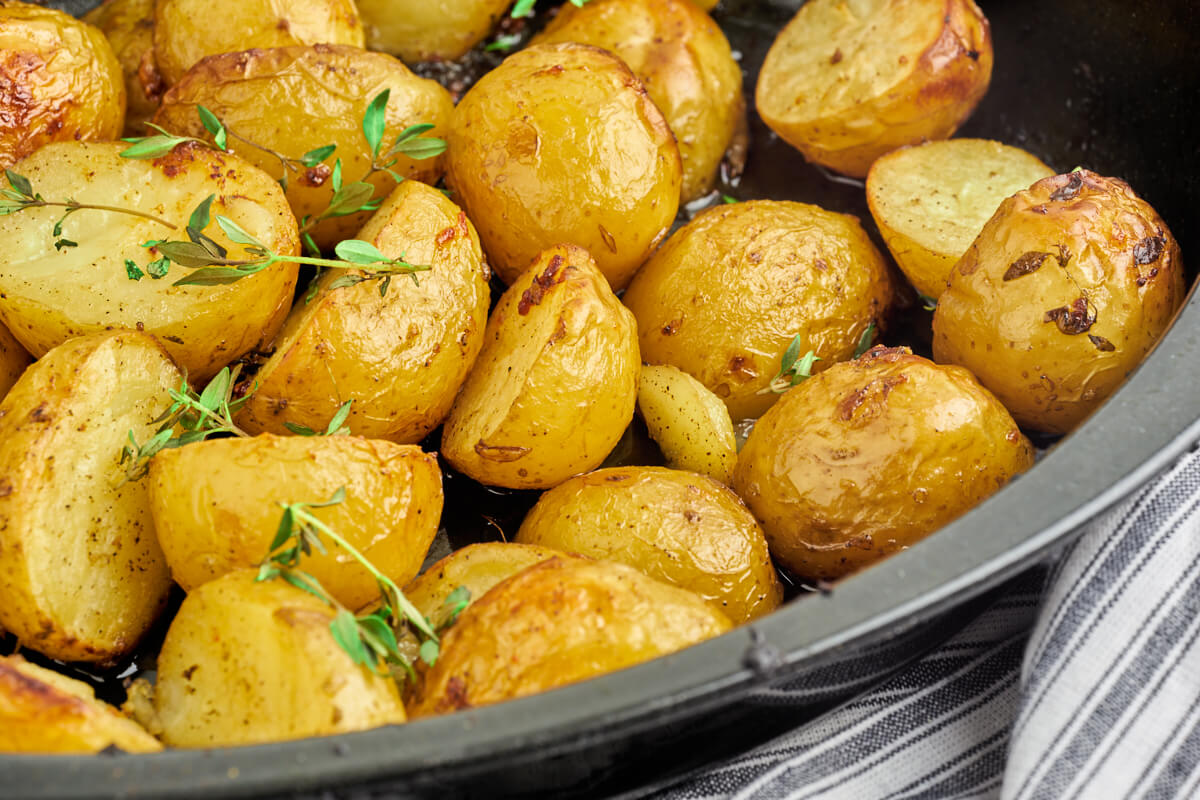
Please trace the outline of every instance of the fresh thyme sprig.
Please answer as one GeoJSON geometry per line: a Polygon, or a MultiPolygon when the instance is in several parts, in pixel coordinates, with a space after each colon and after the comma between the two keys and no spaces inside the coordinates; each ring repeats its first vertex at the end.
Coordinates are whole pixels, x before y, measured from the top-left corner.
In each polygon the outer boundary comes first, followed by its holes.
{"type": "Polygon", "coordinates": [[[329,423],[324,432],[319,432],[307,426],[288,422],[283,423],[285,427],[294,434],[307,437],[322,436],[336,436],[347,435],[351,433],[350,428],[345,424],[352,406],[353,399],[345,402],[339,409],[329,423]]]}
{"type": "MultiPolygon", "coordinates": [[[[510,14],[512,18],[519,18],[532,16],[537,0],[517,0],[510,14]]],[[[581,7],[586,4],[589,0],[568,0],[571,4],[577,7],[581,7]]]]}
{"type": "Polygon", "coordinates": [[[797,334],[790,343],[782,358],[780,372],[757,394],[782,393],[806,380],[812,376],[812,369],[816,361],[822,360],[810,349],[801,357],[800,352],[802,345],[802,334],[797,334]]]}
{"type": "Polygon", "coordinates": [[[857,359],[868,351],[872,347],[877,329],[876,323],[873,320],[864,331],[856,347],[853,358],[857,359]]]}

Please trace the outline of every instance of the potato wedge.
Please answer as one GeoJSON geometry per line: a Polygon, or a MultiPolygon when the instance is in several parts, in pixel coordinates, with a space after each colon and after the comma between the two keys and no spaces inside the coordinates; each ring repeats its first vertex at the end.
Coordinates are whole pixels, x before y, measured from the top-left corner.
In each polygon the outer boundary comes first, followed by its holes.
{"type": "Polygon", "coordinates": [[[971,113],[989,86],[993,62],[989,24],[973,0],[810,0],[777,36],[760,71],[756,90],[757,106],[764,121],[809,160],[849,175],[864,177],[874,159],[902,146],[949,137],[971,113]]]}
{"type": "Polygon", "coordinates": [[[719,398],[693,377],[670,365],[647,365],[642,367],[637,406],[645,421],[651,438],[657,443],[670,467],[702,474],[727,485],[737,458],[737,443],[728,409],[719,398]]]}
{"type": "Polygon", "coordinates": [[[488,323],[482,352],[443,428],[442,453],[455,468],[483,483],[512,488],[548,488],[599,465],[618,442],[633,416],[640,366],[634,319],[614,295],[606,280],[586,251],[574,246],[561,246],[549,249],[503,294],[488,323]]]}
{"type": "Polygon", "coordinates": [[[171,584],[167,566],[155,535],[145,482],[127,482],[119,457],[130,433],[144,442],[155,429],[151,422],[169,402],[166,391],[178,388],[182,376],[158,343],[145,333],[118,331],[73,339],[50,352],[26,371],[0,404],[0,626],[18,636],[24,645],[59,660],[110,662],[131,650],[161,611],[171,584]]]}
{"type": "Polygon", "coordinates": [[[409,63],[437,60],[455,61],[489,35],[512,4],[512,0],[443,0],[439,2],[424,0],[356,0],[366,33],[366,45],[369,49],[390,53],[409,63]]]}
{"type": "Polygon", "coordinates": [[[900,269],[919,292],[936,300],[945,289],[954,266],[1006,198],[1055,172],[1034,156],[1018,148],[982,139],[951,139],[898,150],[875,161],[866,179],[867,202],[886,244],[900,269]]]}
{"type": "Polygon", "coordinates": [[[0,401],[6,395],[32,361],[31,356],[12,335],[4,325],[0,322],[0,401]]]}
{"type": "MultiPolygon", "coordinates": [[[[281,263],[227,286],[172,286],[190,270],[174,265],[165,279],[132,278],[126,259],[143,271],[156,256],[141,244],[151,239],[181,238],[191,212],[210,194],[217,195],[210,212],[226,216],[278,253],[295,254],[300,250],[295,221],[277,185],[265,174],[235,156],[192,145],[181,146],[165,157],[150,162],[119,157],[126,144],[73,142],[49,144],[13,168],[29,179],[34,190],[49,200],[71,197],[81,203],[103,204],[149,212],[176,226],[174,231],[146,218],[90,208],[73,213],[63,222],[62,237],[78,244],[56,250],[53,228],[62,215],[62,208],[33,208],[0,218],[0,240],[8,243],[0,252],[0,318],[27,350],[38,357],[72,337],[119,327],[153,333],[190,378],[203,382],[233,360],[274,337],[291,305],[297,276],[297,265],[281,263]]],[[[204,232],[235,254],[243,253],[213,221],[204,232]]]]}
{"type": "MultiPolygon", "coordinates": [[[[187,592],[233,570],[255,566],[266,557],[280,521],[280,503],[325,502],[340,488],[346,489],[344,502],[312,512],[351,543],[383,573],[400,585],[416,576],[436,533],[442,509],[441,473],[435,456],[414,447],[348,436],[318,437],[264,437],[210,440],[159,453],[151,463],[149,481],[150,502],[158,538],[174,578],[187,592]]],[[[350,609],[360,610],[379,601],[378,582],[345,551],[327,540],[328,553],[303,557],[299,568],[315,576],[329,593],[350,609]]]]}
{"type": "Polygon", "coordinates": [[[417,443],[443,422],[482,345],[490,298],[489,273],[476,232],[462,211],[437,190],[416,181],[404,181],[358,234],[388,256],[431,267],[420,274],[419,285],[407,278],[395,277],[382,297],[378,280],[329,289],[342,275],[330,272],[320,279],[318,294],[309,302],[295,306],[268,359],[256,375],[258,389],[238,416],[239,425],[252,432],[288,433],[287,423],[323,431],[345,401],[354,400],[347,423],[354,434],[406,443],[417,443]]]}
{"type": "Polygon", "coordinates": [[[86,684],[28,662],[18,655],[0,658],[0,753],[94,753],[113,746],[129,753],[157,752],[163,746],[136,723],[120,714],[116,709],[95,698],[93,690],[86,684]]]}
{"type": "Polygon", "coordinates": [[[142,136],[146,134],[145,124],[153,115],[159,104],[160,96],[165,87],[161,85],[154,62],[153,45],[155,0],[108,0],[85,15],[81,19],[101,30],[110,43],[122,70],[126,96],[126,108],[123,128],[125,136],[142,136]]]}
{"type": "Polygon", "coordinates": [[[255,569],[231,573],[202,586],[187,596],[168,630],[158,658],[154,704],[164,743],[176,747],[210,747],[272,742],[362,730],[406,721],[395,680],[355,664],[333,638],[329,627],[335,612],[319,599],[281,579],[257,582],[255,569]]]}

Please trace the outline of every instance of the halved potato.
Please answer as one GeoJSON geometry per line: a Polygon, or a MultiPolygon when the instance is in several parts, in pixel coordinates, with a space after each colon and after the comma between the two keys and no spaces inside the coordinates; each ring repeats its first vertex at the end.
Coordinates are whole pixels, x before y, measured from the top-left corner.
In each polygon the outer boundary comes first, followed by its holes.
{"type": "Polygon", "coordinates": [[[902,146],[950,136],[975,108],[989,85],[994,58],[988,22],[972,0],[809,0],[778,35],[763,64],[756,89],[757,107],[765,122],[809,160],[849,175],[864,177],[875,158],[902,146]]]}
{"type": "Polygon", "coordinates": [[[646,423],[650,436],[659,446],[669,465],[677,469],[701,473],[722,483],[728,484],[737,456],[737,443],[728,409],[719,398],[693,377],[670,365],[647,365],[642,368],[638,394],[638,407],[646,423]]]}
{"type": "Polygon", "coordinates": [[[123,129],[127,136],[145,136],[145,124],[153,115],[158,106],[161,92],[165,88],[156,78],[153,50],[155,0],[107,0],[103,4],[84,15],[82,19],[102,30],[112,47],[123,73],[127,102],[123,129]]]}
{"type": "Polygon", "coordinates": [[[1055,173],[1039,159],[1023,150],[993,141],[977,139],[951,139],[898,150],[875,161],[867,177],[866,190],[870,210],[895,261],[917,290],[935,300],[945,289],[954,266],[1006,198],[1055,173]]]}
{"type": "Polygon", "coordinates": [[[299,248],[295,222],[278,186],[267,175],[236,156],[193,145],[182,145],[166,156],[152,161],[121,158],[127,144],[64,142],[47,145],[14,167],[47,200],[111,205],[152,214],[176,226],[173,230],[146,218],[90,208],[72,213],[64,222],[61,237],[78,244],[56,249],[53,230],[64,209],[49,207],[27,209],[0,219],[0,318],[35,357],[78,335],[118,328],[142,330],[154,334],[190,377],[201,382],[241,355],[274,337],[292,303],[298,266],[282,263],[225,286],[172,286],[190,271],[174,264],[165,278],[131,279],[127,259],[143,270],[158,255],[141,244],[151,239],[185,239],[184,228],[194,208],[215,193],[207,235],[229,249],[232,258],[244,253],[215,223],[217,213],[228,217],[279,254],[296,254],[299,248]]]}
{"type": "Polygon", "coordinates": [[[33,359],[2,323],[0,323],[0,400],[16,382],[33,359]]]}
{"type": "Polygon", "coordinates": [[[16,635],[24,645],[59,660],[110,662],[131,650],[161,611],[170,586],[169,573],[155,534],[145,482],[127,482],[119,461],[130,432],[142,443],[156,430],[151,422],[170,402],[166,390],[178,388],[182,376],[158,343],[145,333],[118,331],[73,339],[50,352],[26,371],[0,404],[0,626],[16,635]]]}
{"type": "Polygon", "coordinates": [[[94,753],[113,746],[127,752],[154,752],[162,749],[162,745],[136,723],[118,713],[116,709],[95,698],[93,690],[86,684],[28,662],[18,655],[0,658],[0,753],[94,753]]]}
{"type": "Polygon", "coordinates": [[[512,4],[512,0],[376,0],[356,0],[366,35],[366,46],[370,49],[390,53],[409,63],[436,60],[456,61],[489,34],[512,4]]]}
{"type": "MultiPolygon", "coordinates": [[[[340,488],[346,489],[343,503],[313,510],[313,514],[351,543],[383,573],[400,585],[416,576],[437,531],[442,507],[441,473],[435,456],[414,447],[348,436],[284,437],[266,435],[249,439],[214,439],[159,453],[151,463],[148,481],[156,531],[173,577],[187,591],[236,569],[255,566],[265,559],[281,519],[280,503],[325,502],[340,488]]],[[[324,541],[329,553],[304,556],[299,568],[315,576],[330,593],[349,608],[359,610],[379,601],[377,580],[333,541],[324,541]]]]}

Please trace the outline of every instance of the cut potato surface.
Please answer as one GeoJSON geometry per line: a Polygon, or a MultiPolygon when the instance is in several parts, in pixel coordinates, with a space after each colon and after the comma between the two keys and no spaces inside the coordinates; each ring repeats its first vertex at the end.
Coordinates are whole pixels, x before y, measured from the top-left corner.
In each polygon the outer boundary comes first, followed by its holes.
{"type": "Polygon", "coordinates": [[[737,458],[737,444],[729,411],[722,401],[695,378],[670,365],[646,365],[642,369],[638,393],[638,407],[645,421],[651,437],[660,447],[669,465],[677,469],[701,473],[727,485],[737,458]]]}

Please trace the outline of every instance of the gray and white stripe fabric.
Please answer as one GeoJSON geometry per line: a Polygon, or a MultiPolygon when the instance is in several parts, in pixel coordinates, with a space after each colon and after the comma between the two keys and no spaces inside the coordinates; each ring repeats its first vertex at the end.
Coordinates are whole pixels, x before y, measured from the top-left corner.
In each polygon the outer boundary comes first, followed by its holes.
{"type": "MultiPolygon", "coordinates": [[[[882,800],[1005,798],[1200,798],[1200,454],[1194,451],[1158,480],[1097,521],[1049,567],[1031,571],[958,635],[872,690],[776,740],[659,793],[663,800],[700,798],[882,800]]],[[[809,705],[814,697],[855,686],[855,664],[843,663],[825,670],[826,686],[814,675],[759,693],[757,703],[809,705]]],[[[859,683],[879,680],[871,659],[856,664],[859,683]]]]}

